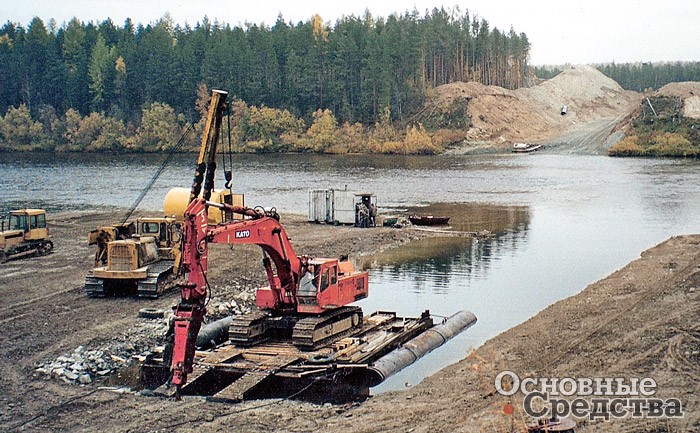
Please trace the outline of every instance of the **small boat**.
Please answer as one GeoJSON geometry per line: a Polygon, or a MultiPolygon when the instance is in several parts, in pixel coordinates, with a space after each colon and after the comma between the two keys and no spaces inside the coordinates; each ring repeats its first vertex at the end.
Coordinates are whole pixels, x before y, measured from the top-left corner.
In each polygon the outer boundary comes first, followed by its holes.
{"type": "Polygon", "coordinates": [[[540,144],[517,143],[515,143],[514,142],[512,151],[516,153],[525,153],[532,152],[544,147],[544,145],[540,144]]]}
{"type": "Polygon", "coordinates": [[[446,225],[451,217],[444,216],[422,215],[409,215],[409,220],[412,224],[416,225],[429,226],[442,225],[446,225]]]}

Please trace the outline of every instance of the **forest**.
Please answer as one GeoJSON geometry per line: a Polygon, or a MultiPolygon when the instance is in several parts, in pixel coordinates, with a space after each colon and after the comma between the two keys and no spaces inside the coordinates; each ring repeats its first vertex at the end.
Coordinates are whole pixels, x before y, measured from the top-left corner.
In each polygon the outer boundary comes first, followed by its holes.
{"type": "MultiPolygon", "coordinates": [[[[204,18],[194,26],[175,24],[167,14],[157,22],[144,25],[127,20],[120,26],[108,19],[100,23],[83,22],[76,18],[60,25],[52,20],[46,23],[36,16],[27,27],[8,21],[0,30],[0,75],[5,78],[0,90],[0,147],[23,150],[92,151],[161,151],[173,147],[189,124],[197,125],[209,88],[227,89],[233,98],[229,131],[239,151],[265,152],[276,151],[422,153],[438,153],[444,144],[460,139],[460,133],[431,126],[431,131],[410,120],[436,86],[456,81],[474,81],[513,89],[526,85],[530,44],[525,34],[491,28],[487,20],[455,9],[436,8],[422,15],[415,11],[374,18],[368,11],[362,16],[344,16],[332,25],[317,15],[295,25],[279,16],[274,25],[252,24],[233,26],[204,18]]],[[[184,148],[196,146],[196,139],[189,139],[184,148]]]]}

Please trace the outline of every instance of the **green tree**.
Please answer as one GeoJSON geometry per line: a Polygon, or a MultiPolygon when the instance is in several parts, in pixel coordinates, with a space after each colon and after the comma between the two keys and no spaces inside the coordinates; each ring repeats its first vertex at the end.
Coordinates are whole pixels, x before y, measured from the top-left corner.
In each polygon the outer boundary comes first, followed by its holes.
{"type": "MultiPolygon", "coordinates": [[[[117,75],[116,52],[114,48],[108,48],[102,35],[98,35],[97,40],[92,50],[92,54],[88,72],[89,72],[90,82],[89,86],[92,97],[92,106],[94,110],[104,112],[113,97],[115,80],[117,75]]],[[[122,75],[126,72],[123,58],[119,67],[120,67],[122,75]]]]}
{"type": "Polygon", "coordinates": [[[82,23],[75,17],[68,24],[63,34],[63,57],[66,70],[67,92],[67,97],[66,106],[77,110],[82,113],[88,113],[89,89],[89,85],[86,73],[88,60],[86,48],[86,30],[82,23]]]}
{"type": "Polygon", "coordinates": [[[24,50],[24,61],[23,88],[24,100],[31,112],[43,102],[42,99],[45,90],[43,80],[46,73],[47,53],[49,45],[49,34],[41,18],[35,17],[29,26],[27,32],[24,50]]]}
{"type": "Polygon", "coordinates": [[[0,30],[0,76],[6,77],[0,87],[0,113],[5,113],[10,106],[17,106],[20,102],[20,98],[21,80],[17,79],[20,75],[20,50],[17,41],[19,37],[20,29],[16,28],[14,24],[8,22],[0,30]]]}

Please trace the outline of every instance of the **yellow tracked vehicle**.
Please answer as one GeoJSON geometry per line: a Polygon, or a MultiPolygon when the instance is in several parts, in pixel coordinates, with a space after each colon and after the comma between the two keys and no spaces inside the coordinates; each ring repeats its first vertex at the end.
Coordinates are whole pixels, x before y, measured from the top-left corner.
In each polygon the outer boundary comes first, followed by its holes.
{"type": "Polygon", "coordinates": [[[139,297],[157,298],[166,291],[174,287],[176,271],[175,267],[176,259],[179,253],[180,225],[173,217],[164,217],[160,218],[138,218],[135,222],[104,227],[91,231],[88,235],[88,244],[97,246],[95,257],[95,268],[86,275],[84,290],[88,297],[103,297],[108,294],[137,293],[139,297]]]}
{"type": "Polygon", "coordinates": [[[53,248],[53,244],[49,237],[49,233],[46,221],[46,212],[42,209],[22,209],[10,211],[8,229],[5,231],[5,220],[2,221],[2,231],[0,231],[0,263],[13,259],[38,255],[36,256],[45,255],[51,252],[53,248]]]}

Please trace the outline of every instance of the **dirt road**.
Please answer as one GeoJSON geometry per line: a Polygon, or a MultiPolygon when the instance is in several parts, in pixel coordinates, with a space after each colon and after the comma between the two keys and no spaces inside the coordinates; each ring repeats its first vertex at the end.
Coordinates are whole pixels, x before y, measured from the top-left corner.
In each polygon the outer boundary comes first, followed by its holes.
{"type": "MultiPolygon", "coordinates": [[[[569,299],[562,300],[521,325],[495,337],[464,360],[441,371],[410,390],[379,395],[363,403],[338,406],[312,404],[286,400],[254,401],[236,405],[211,403],[195,397],[176,401],[105,390],[98,383],[80,387],[33,374],[37,365],[85,344],[91,347],[119,340],[129,341],[129,330],[138,324],[137,312],[144,302],[128,298],[86,300],[81,291],[84,270],[90,266],[91,254],[85,243],[85,230],[109,221],[109,214],[62,214],[51,220],[57,252],[49,256],[0,265],[0,322],[4,328],[0,338],[0,431],[82,432],[217,432],[221,431],[278,432],[330,431],[391,432],[505,431],[512,423],[516,431],[525,431],[519,396],[514,399],[515,418],[502,414],[507,400],[494,392],[493,379],[504,368],[533,377],[653,377],[658,383],[658,396],[679,398],[684,404],[685,418],[673,420],[628,420],[580,425],[578,431],[699,431],[700,328],[696,322],[700,308],[700,235],[674,238],[643,253],[641,258],[569,299]]],[[[429,233],[380,228],[373,230],[308,225],[300,218],[284,220],[298,249],[326,255],[348,254],[355,256],[415,240],[429,233]]],[[[232,275],[243,275],[258,265],[257,260],[219,260],[226,265],[211,279],[219,286],[232,275]]],[[[176,301],[176,293],[150,304],[166,308],[176,301]]],[[[229,251],[219,250],[219,259],[229,251]]]]}
{"type": "Polygon", "coordinates": [[[547,153],[566,154],[599,155],[604,155],[613,143],[619,141],[623,136],[612,133],[624,118],[622,117],[616,117],[614,118],[607,118],[573,126],[562,136],[544,142],[547,153]]]}

